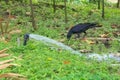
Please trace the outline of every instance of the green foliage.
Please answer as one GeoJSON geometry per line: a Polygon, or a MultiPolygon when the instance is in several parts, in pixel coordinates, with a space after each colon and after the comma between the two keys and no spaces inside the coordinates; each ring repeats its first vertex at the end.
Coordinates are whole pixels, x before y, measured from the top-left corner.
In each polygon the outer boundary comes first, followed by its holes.
{"type": "MultiPolygon", "coordinates": [[[[22,46],[23,36],[23,34],[27,33],[27,32],[39,34],[59,41],[62,39],[64,39],[63,43],[67,45],[68,45],[76,50],[86,49],[89,50],[93,49],[95,53],[104,54],[110,52],[116,52],[118,51],[120,46],[119,41],[110,41],[111,45],[111,47],[110,48],[106,48],[102,42],[100,42],[97,44],[89,44],[82,40],[81,38],[83,34],[82,33],[80,39],[74,39],[73,35],[70,41],[66,41],[66,34],[70,27],[76,24],[84,22],[98,22],[100,23],[104,26],[100,28],[95,30],[92,29],[87,31],[88,33],[87,38],[91,37],[98,38],[100,34],[104,34],[105,32],[109,32],[109,37],[114,38],[112,32],[116,31],[116,29],[112,29],[110,25],[115,24],[120,25],[119,23],[120,19],[120,11],[117,9],[109,7],[108,8],[106,4],[105,13],[105,19],[101,19],[101,10],[97,10],[97,5],[91,3],[89,4],[85,2],[85,5],[78,5],[69,3],[70,5],[69,4],[67,8],[68,14],[68,22],[66,25],[64,22],[64,8],[59,8],[58,6],[54,15],[52,5],[47,5],[44,3],[40,3],[40,5],[34,5],[34,11],[36,23],[38,27],[37,31],[33,32],[31,24],[31,19],[29,15],[26,15],[26,12],[30,12],[30,6],[26,4],[24,6],[20,4],[16,8],[13,4],[5,5],[4,3],[0,3],[1,4],[6,6],[2,6],[6,11],[9,7],[12,15],[18,15],[17,19],[10,23],[13,25],[17,24],[18,22],[22,24],[16,26],[17,28],[22,29],[22,33],[18,35],[16,34],[12,35],[12,39],[8,43],[0,42],[0,50],[6,47],[14,46],[7,52],[13,55],[18,56],[23,55],[22,60],[18,60],[15,62],[22,65],[19,67],[12,67],[0,72],[1,73],[9,72],[13,72],[20,73],[26,76],[30,80],[118,80],[120,79],[119,74],[119,66],[111,66],[111,63],[118,63],[116,62],[111,61],[105,62],[107,61],[100,62],[95,60],[87,59],[84,57],[79,57],[81,56],[71,54],[69,51],[66,51],[59,48],[59,49],[49,46],[46,45],[41,42],[32,40],[29,40],[27,46],[22,46]],[[21,41],[21,45],[17,46],[16,38],[18,37],[19,36],[21,41]]],[[[63,2],[61,2],[60,5],[62,4],[63,6],[63,2]]],[[[120,35],[116,38],[119,39],[120,35]]],[[[13,3],[17,5],[19,4],[15,3],[13,3]]]]}
{"type": "MultiPolygon", "coordinates": [[[[32,0],[33,5],[34,4],[38,4],[38,1],[40,0],[32,0]]],[[[31,0],[24,0],[25,3],[29,4],[30,2],[29,1],[31,0]]]]}
{"type": "Polygon", "coordinates": [[[79,57],[81,56],[71,54],[69,51],[59,50],[60,49],[51,48],[48,46],[47,46],[40,42],[36,41],[30,41],[28,45],[26,46],[17,47],[15,46],[9,50],[10,54],[13,54],[17,56],[22,55],[22,60],[18,60],[15,62],[22,65],[19,67],[14,67],[9,68],[3,72],[2,73],[9,71],[10,73],[10,71],[16,73],[14,72],[20,73],[26,76],[30,80],[40,80],[38,79],[44,80],[48,79],[55,80],[75,80],[97,80],[95,79],[99,80],[103,79],[107,80],[114,79],[119,79],[119,73],[118,75],[119,70],[118,67],[113,67],[108,64],[108,62],[99,62],[92,60],[87,59],[83,57],[79,57]]]}

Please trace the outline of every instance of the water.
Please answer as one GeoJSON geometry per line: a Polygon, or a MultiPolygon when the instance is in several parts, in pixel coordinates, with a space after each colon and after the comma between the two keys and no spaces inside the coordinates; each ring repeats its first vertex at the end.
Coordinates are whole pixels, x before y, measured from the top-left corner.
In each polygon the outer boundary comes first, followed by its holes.
{"type": "MultiPolygon", "coordinates": [[[[85,56],[82,54],[78,51],[76,51],[70,47],[62,43],[57,41],[44,36],[39,35],[35,34],[29,34],[29,37],[33,39],[41,41],[46,44],[54,45],[66,50],[70,51],[71,53],[80,55],[81,56],[85,56]]],[[[86,57],[89,58],[95,59],[100,61],[104,60],[113,59],[119,61],[120,61],[120,57],[116,56],[115,55],[111,53],[112,54],[104,54],[102,55],[94,53],[90,53],[92,54],[87,54],[86,57]]]]}
{"type": "Polygon", "coordinates": [[[120,57],[116,56],[115,55],[111,53],[112,54],[100,54],[102,55],[94,53],[92,54],[88,54],[87,57],[89,58],[93,58],[99,61],[111,59],[113,59],[120,62],[120,57]]]}
{"type": "Polygon", "coordinates": [[[39,40],[45,43],[46,44],[56,45],[57,46],[63,49],[68,50],[72,53],[75,54],[77,54],[82,55],[77,51],[73,50],[72,48],[68,46],[63,44],[63,43],[57,41],[44,36],[34,34],[30,34],[29,37],[35,39],[35,40],[39,40]]]}

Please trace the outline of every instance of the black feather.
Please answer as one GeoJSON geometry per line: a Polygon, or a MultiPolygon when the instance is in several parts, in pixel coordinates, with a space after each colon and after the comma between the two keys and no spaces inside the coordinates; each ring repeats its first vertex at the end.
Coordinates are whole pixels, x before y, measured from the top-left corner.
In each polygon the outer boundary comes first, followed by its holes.
{"type": "Polygon", "coordinates": [[[102,26],[97,23],[81,23],[79,24],[78,24],[72,27],[67,34],[67,39],[70,39],[72,35],[73,34],[77,34],[79,37],[79,34],[83,32],[83,34],[84,32],[86,36],[86,30],[91,29],[89,28],[100,27],[102,26]]]}
{"type": "Polygon", "coordinates": [[[24,46],[27,45],[27,41],[29,40],[29,34],[25,34],[24,36],[24,40],[23,44],[24,46]]]}

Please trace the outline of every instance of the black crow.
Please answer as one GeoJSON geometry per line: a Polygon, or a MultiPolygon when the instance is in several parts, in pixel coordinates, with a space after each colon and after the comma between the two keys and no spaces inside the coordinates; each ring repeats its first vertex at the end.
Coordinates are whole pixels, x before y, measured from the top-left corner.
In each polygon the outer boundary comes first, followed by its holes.
{"type": "Polygon", "coordinates": [[[25,46],[26,45],[28,40],[29,40],[29,34],[24,34],[24,40],[23,45],[25,46]]]}
{"type": "Polygon", "coordinates": [[[98,27],[99,27],[103,26],[97,23],[80,23],[76,25],[71,28],[67,34],[67,39],[70,39],[72,35],[73,34],[77,34],[78,37],[80,37],[80,33],[82,33],[83,32],[85,37],[86,33],[87,35],[86,30],[87,30],[91,28],[98,27]]]}

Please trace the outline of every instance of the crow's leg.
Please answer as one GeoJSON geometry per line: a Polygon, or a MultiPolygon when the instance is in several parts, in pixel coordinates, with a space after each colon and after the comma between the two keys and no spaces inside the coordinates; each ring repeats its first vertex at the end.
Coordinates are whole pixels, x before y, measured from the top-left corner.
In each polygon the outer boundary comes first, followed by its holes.
{"type": "Polygon", "coordinates": [[[80,34],[78,32],[75,36],[75,40],[77,38],[80,38],[80,34]]]}
{"type": "Polygon", "coordinates": [[[80,34],[78,32],[77,34],[77,38],[80,38],[80,34]]]}
{"type": "Polygon", "coordinates": [[[84,39],[87,34],[84,30],[84,35],[83,37],[84,39]]]}

